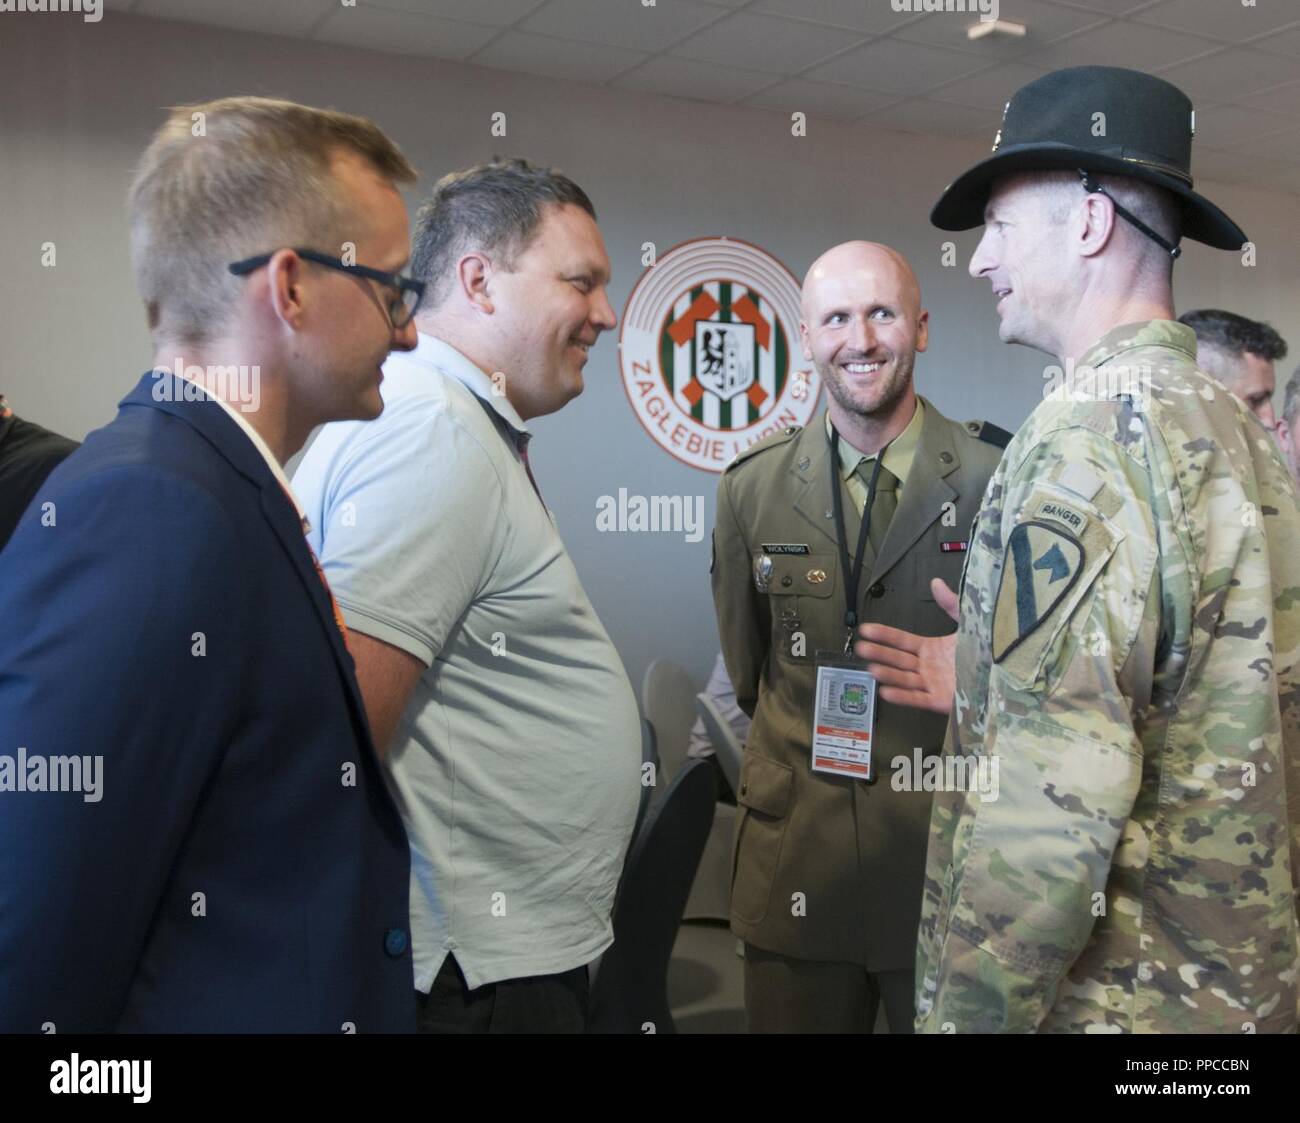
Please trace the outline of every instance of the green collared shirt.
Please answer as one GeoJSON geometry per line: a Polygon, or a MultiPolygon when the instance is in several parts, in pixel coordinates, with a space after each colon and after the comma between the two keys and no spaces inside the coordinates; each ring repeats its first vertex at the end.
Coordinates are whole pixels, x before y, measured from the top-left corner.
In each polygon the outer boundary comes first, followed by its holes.
{"type": "MultiPolygon", "coordinates": [[[[898,478],[897,498],[901,501],[904,486],[914,458],[923,426],[924,405],[918,396],[914,414],[902,432],[891,442],[886,450],[883,466],[898,478]]],[[[860,516],[865,505],[868,487],[856,470],[863,461],[869,464],[875,460],[875,454],[868,456],[853,446],[841,435],[838,450],[841,475],[860,516]]],[[[824,418],[828,441],[831,434],[831,422],[828,411],[824,418]]]]}

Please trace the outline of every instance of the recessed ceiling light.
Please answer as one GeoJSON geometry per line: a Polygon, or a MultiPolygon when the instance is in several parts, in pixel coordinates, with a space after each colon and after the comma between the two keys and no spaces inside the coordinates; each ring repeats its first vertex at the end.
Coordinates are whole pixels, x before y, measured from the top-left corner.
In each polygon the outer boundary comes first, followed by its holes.
{"type": "Polygon", "coordinates": [[[977,22],[967,27],[967,38],[973,42],[988,36],[996,36],[1006,38],[1023,38],[1026,34],[1026,28],[1024,24],[1012,21],[998,19],[998,20],[977,22]]]}

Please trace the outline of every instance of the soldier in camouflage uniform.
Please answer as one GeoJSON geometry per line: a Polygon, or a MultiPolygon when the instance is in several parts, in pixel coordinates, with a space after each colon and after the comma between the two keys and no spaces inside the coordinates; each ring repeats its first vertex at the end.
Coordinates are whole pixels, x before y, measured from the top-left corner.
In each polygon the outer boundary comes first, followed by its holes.
{"type": "Polygon", "coordinates": [[[931,217],[944,230],[987,226],[970,271],[989,278],[998,296],[1002,338],[1077,359],[1013,439],[984,499],[961,582],[954,696],[917,679],[939,659],[937,643],[868,627],[858,648],[892,690],[931,706],[954,704],[944,757],[994,759],[999,766],[998,798],[951,790],[935,795],[917,963],[918,1030],[934,1032],[1294,1032],[1300,1015],[1300,919],[1297,914],[1300,822],[1300,509],[1273,440],[1243,405],[1197,368],[1195,335],[1173,319],[1170,268],[1180,233],[1228,250],[1246,241],[1231,220],[1190,188],[1190,103],[1174,86],[1135,72],[1091,67],[1047,75],[1019,91],[1009,104],[996,154],[950,186],[931,217]],[[1104,112],[1109,136],[1093,137],[1089,125],[1104,112]]]}

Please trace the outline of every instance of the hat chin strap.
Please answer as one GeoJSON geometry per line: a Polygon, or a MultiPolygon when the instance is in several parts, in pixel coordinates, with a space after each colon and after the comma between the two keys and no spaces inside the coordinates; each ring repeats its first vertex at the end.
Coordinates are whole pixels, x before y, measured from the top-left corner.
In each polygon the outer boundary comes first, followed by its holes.
{"type": "Polygon", "coordinates": [[[1124,207],[1101,185],[1094,180],[1089,172],[1083,169],[1078,169],[1084,189],[1089,193],[1099,193],[1110,199],[1116,212],[1123,218],[1159,245],[1173,258],[1178,258],[1181,253],[1181,247],[1165,238],[1124,207]]]}

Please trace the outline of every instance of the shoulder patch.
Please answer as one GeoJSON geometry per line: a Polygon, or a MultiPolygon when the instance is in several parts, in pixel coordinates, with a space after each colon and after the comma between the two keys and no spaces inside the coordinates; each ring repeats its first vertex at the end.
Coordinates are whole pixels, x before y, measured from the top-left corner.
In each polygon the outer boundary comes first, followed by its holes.
{"type": "Polygon", "coordinates": [[[802,432],[802,426],[790,426],[771,434],[738,453],[733,458],[727,465],[723,472],[728,472],[737,466],[764,451],[786,444],[802,432]]]}
{"type": "Polygon", "coordinates": [[[993,659],[999,664],[1033,633],[1073,587],[1083,569],[1086,558],[1085,548],[1075,536],[1057,526],[1036,520],[1017,525],[1009,536],[1001,581],[995,604],[993,635],[993,659]]]}
{"type": "Polygon", "coordinates": [[[1014,434],[987,421],[968,421],[965,425],[968,432],[975,438],[1000,448],[1005,449],[1010,442],[1014,434]]]}

